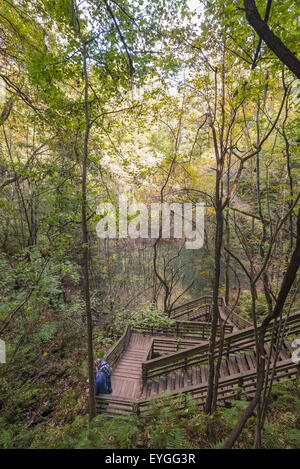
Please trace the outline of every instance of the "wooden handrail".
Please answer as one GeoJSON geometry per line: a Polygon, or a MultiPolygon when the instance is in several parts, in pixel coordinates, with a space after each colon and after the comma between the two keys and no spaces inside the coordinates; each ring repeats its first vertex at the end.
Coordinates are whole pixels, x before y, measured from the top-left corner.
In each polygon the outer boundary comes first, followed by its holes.
{"type": "Polygon", "coordinates": [[[229,316],[228,313],[228,307],[223,296],[219,296],[219,305],[223,310],[225,316],[227,316],[228,314],[228,320],[229,322],[234,324],[237,328],[242,329],[248,328],[252,326],[251,322],[240,316],[235,312],[234,311],[230,311],[229,316]]]}
{"type": "Polygon", "coordinates": [[[131,328],[127,325],[124,330],[124,332],[117,342],[111,347],[107,353],[104,358],[110,365],[112,368],[115,367],[125,349],[127,348],[130,338],[131,332],[131,328]]]}
{"type": "Polygon", "coordinates": [[[165,356],[168,353],[172,353],[198,345],[203,344],[203,340],[198,338],[194,338],[172,337],[164,337],[154,336],[153,349],[154,353],[158,353],[163,352],[165,356]]]}
{"type": "MultiPolygon", "coordinates": [[[[197,345],[187,349],[172,354],[147,361],[142,363],[142,368],[143,384],[145,380],[151,378],[172,372],[183,368],[189,366],[197,365],[207,361],[208,353],[208,343],[201,345],[197,345]]],[[[224,356],[246,350],[252,350],[255,345],[254,327],[251,327],[238,332],[234,332],[226,337],[223,349],[223,354],[224,356]]],[[[287,319],[287,326],[286,336],[292,334],[300,332],[300,311],[290,315],[287,319]]],[[[272,334],[273,322],[271,322],[266,333],[266,341],[270,339],[272,334]]],[[[219,342],[217,339],[216,344],[216,350],[218,350],[219,342]]],[[[260,326],[259,324],[258,329],[259,331],[260,326]]]]}
{"type": "MultiPolygon", "coordinates": [[[[239,373],[226,377],[220,378],[218,386],[218,395],[217,399],[218,403],[228,399],[235,399],[242,386],[244,391],[249,392],[250,394],[254,392],[256,388],[256,377],[257,373],[255,369],[245,373],[239,373]]],[[[195,398],[200,406],[204,405],[207,392],[207,383],[189,386],[177,391],[173,391],[170,393],[170,397],[175,397],[184,393],[189,393],[195,398]]],[[[281,362],[277,363],[275,374],[275,381],[283,376],[290,376],[296,379],[298,371],[297,365],[289,359],[281,362]]],[[[140,411],[144,411],[148,406],[149,400],[139,401],[139,407],[140,411]]],[[[269,372],[270,376],[272,372],[272,366],[269,372]]]]}
{"type": "MultiPolygon", "coordinates": [[[[202,321],[200,322],[176,321],[175,323],[168,325],[155,326],[141,325],[135,327],[132,329],[140,333],[140,331],[157,335],[161,334],[164,335],[168,335],[180,337],[196,337],[201,338],[206,340],[209,337],[211,329],[211,323],[202,321]]],[[[232,333],[233,327],[230,325],[226,325],[225,328],[226,333],[232,333]]],[[[217,329],[217,334],[220,335],[220,327],[218,324],[217,329]]]]}
{"type": "Polygon", "coordinates": [[[171,319],[182,320],[179,318],[183,318],[183,320],[192,321],[194,321],[203,317],[206,320],[208,320],[210,316],[210,311],[211,307],[210,304],[201,304],[201,305],[194,308],[186,311],[180,312],[172,316],[171,315],[171,319]]]}
{"type": "Polygon", "coordinates": [[[239,328],[242,329],[250,327],[252,327],[251,323],[247,320],[236,313],[235,312],[231,312],[230,314],[230,318],[235,325],[239,328]]]}
{"type": "MultiPolygon", "coordinates": [[[[213,298],[212,295],[207,295],[183,304],[177,307],[173,308],[171,315],[171,319],[178,319],[185,316],[185,320],[193,320],[198,319],[203,316],[208,320],[210,317],[213,298]],[[205,311],[202,310],[205,308],[205,311]],[[194,311],[196,308],[196,312],[194,311]]],[[[252,324],[244,318],[240,316],[234,312],[230,312],[228,321],[233,324],[240,329],[246,328],[252,326],[252,324]]],[[[218,304],[223,310],[226,316],[228,309],[224,297],[220,295],[218,298],[218,304]]]]}
{"type": "MultiPolygon", "coordinates": [[[[171,315],[171,319],[178,319],[181,317],[185,316],[185,319],[191,321],[198,319],[203,316],[208,320],[212,319],[211,318],[211,310],[213,299],[213,295],[207,295],[186,303],[176,308],[173,308],[171,315]]],[[[218,298],[218,306],[223,308],[225,311],[226,305],[224,297],[220,296],[218,298]]]]}
{"type": "Polygon", "coordinates": [[[149,346],[147,350],[147,360],[150,360],[152,357],[154,344],[154,340],[155,340],[153,336],[150,342],[149,346]]]}
{"type": "Polygon", "coordinates": [[[212,297],[211,295],[205,295],[203,296],[198,298],[184,303],[176,307],[172,308],[172,312],[177,312],[184,309],[188,309],[191,306],[196,305],[200,302],[207,302],[211,303],[212,297]]]}
{"type": "Polygon", "coordinates": [[[207,317],[210,312],[210,307],[212,300],[212,296],[204,296],[197,299],[191,301],[172,309],[171,316],[169,316],[173,319],[177,319],[184,316],[188,316],[184,319],[190,320],[194,320],[203,315],[207,317]],[[197,309],[196,315],[194,310],[197,309]],[[199,311],[200,308],[203,311],[199,311]],[[204,312],[203,310],[204,307],[204,312]]]}

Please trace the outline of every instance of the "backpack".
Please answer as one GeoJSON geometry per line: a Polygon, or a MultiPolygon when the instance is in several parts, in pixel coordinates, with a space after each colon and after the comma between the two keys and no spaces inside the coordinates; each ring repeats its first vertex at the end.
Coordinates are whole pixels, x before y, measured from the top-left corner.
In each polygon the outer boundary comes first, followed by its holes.
{"type": "Polygon", "coordinates": [[[109,364],[105,362],[102,366],[101,366],[99,371],[103,372],[106,376],[111,376],[112,372],[112,368],[108,365],[109,364]]]}

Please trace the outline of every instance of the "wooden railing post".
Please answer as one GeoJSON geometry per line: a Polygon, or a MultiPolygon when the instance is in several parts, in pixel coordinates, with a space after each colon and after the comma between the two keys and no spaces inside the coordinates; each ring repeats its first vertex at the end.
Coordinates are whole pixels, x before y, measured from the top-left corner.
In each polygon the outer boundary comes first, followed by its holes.
{"type": "Polygon", "coordinates": [[[187,371],[187,367],[188,363],[187,357],[185,357],[184,360],[184,371],[187,371]]]}
{"type": "Polygon", "coordinates": [[[132,405],[132,410],[135,416],[139,416],[140,414],[140,407],[138,402],[133,402],[132,405]]]}
{"type": "Polygon", "coordinates": [[[229,359],[230,351],[230,342],[227,342],[226,345],[226,358],[229,359]]]}
{"type": "Polygon", "coordinates": [[[146,382],[148,377],[148,373],[146,368],[145,367],[143,363],[142,366],[142,384],[144,385],[146,382]]]}
{"type": "Polygon", "coordinates": [[[126,338],[124,342],[124,351],[128,346],[130,341],[131,331],[131,329],[129,325],[126,332],[126,338]]]}

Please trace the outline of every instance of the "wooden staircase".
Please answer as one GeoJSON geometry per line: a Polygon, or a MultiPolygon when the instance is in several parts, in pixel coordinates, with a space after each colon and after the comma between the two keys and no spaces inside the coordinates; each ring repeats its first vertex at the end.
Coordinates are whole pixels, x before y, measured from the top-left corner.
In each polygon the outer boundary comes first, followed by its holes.
{"type": "Polygon", "coordinates": [[[132,333],[130,339],[126,352],[123,354],[115,368],[112,377],[112,387],[113,391],[111,396],[116,396],[134,398],[140,395],[140,379],[142,371],[142,364],[147,358],[148,350],[151,343],[152,337],[151,335],[145,335],[137,333],[132,333]]]}
{"type": "MultiPolygon", "coordinates": [[[[150,398],[156,395],[163,394],[167,389],[173,391],[184,392],[185,388],[202,384],[207,384],[208,378],[208,365],[200,365],[196,366],[191,366],[185,370],[175,371],[149,380],[144,384],[142,392],[142,397],[146,398],[150,398]]],[[[231,355],[221,361],[220,372],[220,379],[230,376],[240,375],[241,378],[246,377],[248,373],[256,370],[256,354],[253,352],[242,352],[242,353],[231,355]]],[[[278,363],[289,360],[292,352],[291,346],[288,341],[284,341],[278,357],[278,363]]],[[[269,347],[265,347],[265,352],[266,356],[271,355],[271,365],[274,361],[275,352],[270,352],[269,347]]]]}
{"type": "MultiPolygon", "coordinates": [[[[211,297],[205,297],[209,303],[203,306],[203,297],[197,306],[193,301],[191,307],[187,304],[174,314],[176,321],[175,325],[151,328],[147,326],[131,329],[127,326],[122,336],[104,358],[113,366],[112,384],[113,390],[112,394],[95,396],[97,413],[104,412],[111,417],[130,410],[136,413],[147,412],[150,399],[167,391],[173,396],[189,393],[196,399],[200,406],[204,405],[207,391],[208,369],[208,338],[210,330],[209,317],[209,304],[211,307],[211,297]],[[187,322],[187,315],[191,318],[187,322]],[[205,316],[202,314],[205,308],[205,316]],[[195,329],[195,323],[199,324],[195,329]]],[[[218,392],[218,404],[222,405],[225,401],[237,398],[242,388],[250,396],[255,392],[256,372],[255,338],[253,327],[239,329],[235,326],[227,325],[221,364],[218,392]]],[[[276,357],[275,382],[284,379],[296,379],[298,368],[290,359],[292,351],[289,340],[282,340],[279,352],[270,349],[268,342],[276,329],[272,323],[266,333],[265,353],[270,359],[269,375],[272,371],[272,366],[276,357]]],[[[300,333],[300,310],[286,318],[286,337],[300,333]]],[[[219,344],[217,338],[216,349],[217,354],[219,344]]],[[[220,327],[223,319],[220,313],[220,327]]],[[[279,327],[279,322],[274,325],[279,327]]]]}

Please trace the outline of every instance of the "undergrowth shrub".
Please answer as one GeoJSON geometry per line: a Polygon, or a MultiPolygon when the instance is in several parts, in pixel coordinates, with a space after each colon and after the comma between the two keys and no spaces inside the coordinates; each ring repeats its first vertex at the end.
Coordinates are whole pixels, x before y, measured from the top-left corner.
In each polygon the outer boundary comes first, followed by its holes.
{"type": "Polygon", "coordinates": [[[136,327],[144,325],[151,327],[155,327],[164,325],[167,326],[173,324],[174,320],[170,319],[163,311],[158,311],[154,306],[154,305],[148,302],[144,305],[142,309],[137,311],[131,311],[125,310],[117,311],[115,315],[115,326],[120,329],[121,329],[128,325],[136,327]]]}

